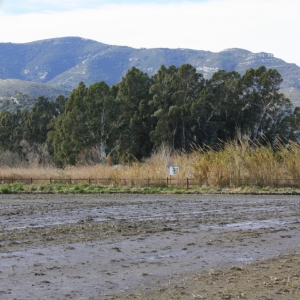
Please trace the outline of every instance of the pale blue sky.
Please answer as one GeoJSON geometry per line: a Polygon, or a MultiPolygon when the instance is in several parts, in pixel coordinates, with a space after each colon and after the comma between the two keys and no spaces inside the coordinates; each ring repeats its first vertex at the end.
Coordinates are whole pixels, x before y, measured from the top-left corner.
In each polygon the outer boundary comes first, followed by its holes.
{"type": "Polygon", "coordinates": [[[6,12],[12,14],[20,14],[36,12],[51,11],[66,11],[72,9],[84,8],[89,9],[95,9],[99,8],[104,5],[115,4],[129,4],[127,5],[136,4],[141,4],[145,3],[156,4],[163,4],[191,2],[196,3],[208,1],[209,0],[190,0],[186,1],[182,0],[154,0],[150,1],[138,0],[79,0],[75,1],[65,0],[57,1],[59,0],[45,0],[41,1],[37,0],[0,0],[0,4],[2,1],[2,9],[6,12]]]}
{"type": "Polygon", "coordinates": [[[202,50],[219,51],[229,48],[242,48],[254,52],[268,52],[288,62],[300,64],[300,47],[299,36],[300,20],[299,16],[300,6],[300,0],[193,0],[187,1],[177,0],[157,0],[151,1],[133,0],[12,0],[0,0],[0,42],[13,42],[20,43],[65,36],[78,36],[108,44],[129,46],[137,48],[143,47],[148,48],[160,47],[177,48],[186,48],[202,50]]]}

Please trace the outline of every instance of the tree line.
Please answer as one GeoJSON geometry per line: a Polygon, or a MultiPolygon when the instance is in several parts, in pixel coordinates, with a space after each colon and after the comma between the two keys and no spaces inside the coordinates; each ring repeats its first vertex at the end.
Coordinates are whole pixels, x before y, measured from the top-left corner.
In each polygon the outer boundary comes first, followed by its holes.
{"type": "Polygon", "coordinates": [[[178,66],[161,66],[157,73],[151,77],[133,66],[116,85],[109,86],[103,81],[87,86],[82,82],[71,92],[68,98],[59,95],[54,102],[40,96],[31,111],[25,110],[14,113],[3,110],[0,114],[0,150],[15,153],[27,159],[30,154],[39,159],[39,164],[49,160],[59,166],[74,165],[80,162],[103,163],[108,159],[116,163],[139,161],[150,156],[153,150],[164,144],[174,149],[190,151],[193,147],[207,145],[213,147],[223,141],[232,140],[235,136],[237,128],[251,139],[273,142],[277,139],[298,141],[300,134],[300,108],[294,107],[289,99],[279,92],[282,76],[274,69],[267,69],[262,66],[256,69],[248,69],[242,77],[237,71],[228,72],[221,70],[214,73],[211,79],[206,79],[189,64],[178,66]]]}

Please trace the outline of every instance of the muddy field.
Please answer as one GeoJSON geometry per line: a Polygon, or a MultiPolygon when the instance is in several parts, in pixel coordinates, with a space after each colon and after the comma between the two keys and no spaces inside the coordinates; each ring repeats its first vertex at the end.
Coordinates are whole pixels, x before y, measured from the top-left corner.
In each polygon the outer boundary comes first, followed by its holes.
{"type": "Polygon", "coordinates": [[[270,299],[300,299],[300,198],[291,196],[228,196],[196,195],[145,196],[129,195],[0,195],[0,299],[270,299]]]}

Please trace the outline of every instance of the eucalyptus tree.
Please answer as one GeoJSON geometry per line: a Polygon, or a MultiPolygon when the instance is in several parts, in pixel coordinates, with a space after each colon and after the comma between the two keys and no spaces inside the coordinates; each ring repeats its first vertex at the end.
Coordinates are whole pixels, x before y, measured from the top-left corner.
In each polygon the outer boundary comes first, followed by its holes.
{"type": "Polygon", "coordinates": [[[198,98],[191,104],[191,114],[195,123],[195,142],[201,144],[203,143],[208,144],[218,143],[220,139],[226,140],[232,138],[235,131],[235,128],[241,126],[242,112],[245,105],[242,100],[239,79],[240,81],[240,76],[236,71],[228,72],[221,70],[215,73],[214,73],[211,79],[206,81],[204,88],[201,91],[198,98]]]}
{"type": "Polygon", "coordinates": [[[47,138],[47,134],[49,130],[48,125],[55,116],[56,114],[54,102],[49,100],[42,96],[38,98],[31,111],[27,113],[24,119],[23,130],[23,139],[32,144],[33,143],[41,144],[45,143],[47,138]]]}
{"type": "Polygon", "coordinates": [[[295,107],[295,108],[292,114],[288,115],[283,119],[282,125],[280,128],[280,132],[277,134],[281,137],[283,137],[289,140],[300,142],[300,107],[295,107]]]}
{"type": "Polygon", "coordinates": [[[175,149],[188,149],[193,137],[192,131],[190,126],[192,121],[190,111],[192,103],[199,97],[200,92],[204,85],[204,79],[202,74],[197,73],[195,68],[188,64],[186,64],[179,67],[171,66],[167,68],[162,65],[157,74],[153,76],[154,84],[151,86],[150,91],[153,97],[150,103],[154,111],[153,115],[156,120],[156,126],[150,135],[153,142],[156,146],[160,146],[162,144],[166,144],[175,149]]]}
{"type": "Polygon", "coordinates": [[[179,121],[179,126],[178,139],[181,145],[180,148],[186,150],[187,150],[192,142],[194,142],[194,132],[192,126],[193,120],[191,112],[191,107],[195,101],[199,98],[200,93],[204,86],[205,81],[202,74],[198,73],[194,67],[189,64],[184,64],[179,67],[177,74],[174,78],[175,80],[175,85],[177,86],[177,90],[172,96],[173,105],[169,109],[169,113],[170,117],[177,118],[179,121]]]}
{"type": "Polygon", "coordinates": [[[120,124],[117,137],[117,148],[116,150],[118,158],[122,161],[140,160],[145,157],[149,156],[152,150],[153,144],[150,140],[150,133],[153,128],[153,118],[151,115],[151,110],[148,104],[151,98],[149,90],[153,82],[151,78],[145,73],[134,67],[131,68],[117,85],[117,101],[120,111],[120,124]]]}
{"type": "Polygon", "coordinates": [[[178,70],[175,66],[171,66],[167,68],[163,64],[156,74],[152,77],[154,82],[150,89],[150,93],[154,96],[149,103],[150,106],[153,111],[153,116],[155,120],[155,128],[151,131],[150,136],[151,140],[156,148],[164,144],[166,144],[175,148],[175,135],[177,130],[178,124],[177,119],[170,118],[169,113],[169,109],[172,105],[172,95],[177,91],[177,87],[174,84],[174,79],[176,75],[178,70]]]}
{"type": "Polygon", "coordinates": [[[263,136],[273,140],[279,130],[285,117],[292,113],[292,104],[289,99],[279,92],[281,84],[283,80],[278,71],[273,69],[267,69],[263,66],[256,69],[248,69],[242,79],[244,98],[247,106],[244,112],[244,119],[248,126],[251,130],[253,139],[257,139],[263,136]]]}
{"type": "Polygon", "coordinates": [[[0,149],[5,151],[7,150],[21,154],[22,153],[20,143],[23,138],[22,126],[23,124],[23,113],[18,109],[16,113],[12,113],[8,111],[4,111],[0,112],[0,149]]]}
{"type": "Polygon", "coordinates": [[[118,113],[114,96],[109,86],[104,82],[98,82],[91,85],[88,89],[82,81],[72,92],[66,102],[64,114],[59,115],[55,123],[54,131],[49,136],[54,152],[56,159],[66,164],[76,164],[79,154],[87,151],[98,151],[99,158],[102,162],[106,160],[107,153],[111,151],[110,146],[110,136],[116,126],[114,122],[115,117],[118,113]]]}

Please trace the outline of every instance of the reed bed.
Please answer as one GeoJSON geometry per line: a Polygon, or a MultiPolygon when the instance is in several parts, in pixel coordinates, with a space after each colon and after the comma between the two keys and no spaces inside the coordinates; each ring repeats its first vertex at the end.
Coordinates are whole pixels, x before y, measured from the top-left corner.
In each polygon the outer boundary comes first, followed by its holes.
{"type": "Polygon", "coordinates": [[[245,185],[266,186],[274,187],[281,186],[300,186],[300,148],[298,143],[291,142],[287,144],[282,143],[278,141],[275,147],[269,144],[265,145],[249,140],[244,141],[238,140],[221,144],[220,149],[204,148],[200,148],[190,155],[194,157],[195,163],[193,164],[194,172],[194,176],[198,178],[200,185],[227,187],[237,187],[245,185]]]}
{"type": "Polygon", "coordinates": [[[183,183],[186,178],[191,178],[194,186],[207,187],[238,187],[245,186],[276,187],[300,187],[300,147],[298,143],[291,142],[287,145],[278,141],[276,148],[269,145],[264,145],[248,140],[238,139],[227,143],[220,143],[219,148],[201,147],[194,149],[191,153],[175,152],[167,147],[163,147],[142,163],[136,163],[129,165],[83,165],[61,169],[53,167],[24,167],[16,168],[0,167],[0,178],[13,178],[17,179],[32,178],[44,179],[49,182],[49,177],[54,180],[79,179],[85,180],[94,179],[109,179],[110,184],[134,186],[146,186],[150,182],[163,185],[167,184],[165,180],[169,175],[169,167],[173,165],[180,168],[179,172],[171,178],[183,183]]]}

